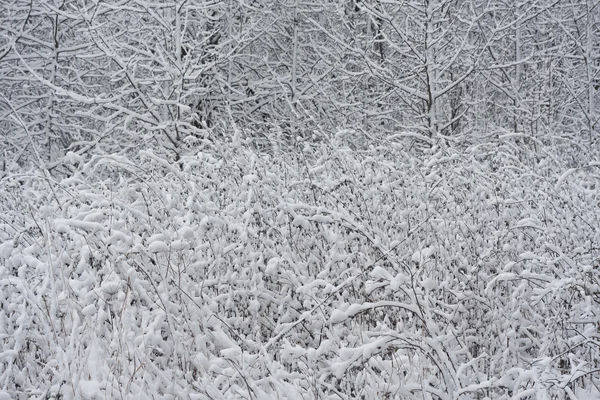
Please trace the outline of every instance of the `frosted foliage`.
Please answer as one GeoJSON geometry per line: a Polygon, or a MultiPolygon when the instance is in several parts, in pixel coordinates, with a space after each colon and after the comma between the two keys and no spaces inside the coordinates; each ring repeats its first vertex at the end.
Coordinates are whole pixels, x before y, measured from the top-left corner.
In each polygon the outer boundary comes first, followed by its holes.
{"type": "Polygon", "coordinates": [[[570,169],[557,161],[558,156],[540,143],[536,153],[512,137],[456,150],[434,148],[415,155],[389,141],[362,153],[339,145],[307,148],[270,157],[239,148],[205,147],[173,164],[151,152],[141,151],[137,162],[114,154],[73,163],[73,176],[60,180],[38,173],[5,176],[0,183],[0,399],[231,399],[588,399],[600,397],[599,307],[600,299],[598,192],[598,166],[570,169]]]}

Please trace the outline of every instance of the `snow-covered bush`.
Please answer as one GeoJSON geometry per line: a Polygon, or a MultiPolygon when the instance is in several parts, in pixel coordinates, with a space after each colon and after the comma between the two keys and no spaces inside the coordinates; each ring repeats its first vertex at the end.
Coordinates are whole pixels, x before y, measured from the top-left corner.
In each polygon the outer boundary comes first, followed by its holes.
{"type": "Polygon", "coordinates": [[[511,136],[457,150],[434,147],[415,156],[391,140],[365,150],[328,145],[266,155],[239,148],[208,145],[173,165],[149,151],[140,152],[140,162],[113,155],[73,161],[74,175],[60,180],[39,172],[6,176],[0,182],[1,225],[0,230],[0,397],[43,399],[137,398],[142,399],[307,398],[424,399],[554,399],[600,392],[599,312],[600,292],[599,170],[594,164],[569,165],[553,147],[538,143],[535,149],[511,136]]]}

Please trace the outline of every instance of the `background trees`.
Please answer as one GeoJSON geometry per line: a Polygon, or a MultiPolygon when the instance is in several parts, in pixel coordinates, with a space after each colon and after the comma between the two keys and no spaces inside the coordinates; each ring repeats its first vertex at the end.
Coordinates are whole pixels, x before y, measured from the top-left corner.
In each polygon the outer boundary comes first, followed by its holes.
{"type": "Polygon", "coordinates": [[[314,2],[286,0],[203,2],[132,2],[58,1],[31,2],[16,0],[3,3],[0,62],[2,77],[2,122],[7,163],[39,160],[50,165],[70,150],[81,153],[125,151],[142,143],[169,152],[176,159],[186,148],[185,138],[226,135],[233,124],[240,134],[271,144],[300,137],[331,137],[341,129],[362,130],[371,140],[393,134],[420,139],[472,140],[494,131],[515,132],[537,137],[568,134],[593,141],[598,128],[599,48],[598,5],[591,0],[571,1],[530,0],[517,2],[436,0],[387,2],[364,0],[337,2],[314,2]]]}

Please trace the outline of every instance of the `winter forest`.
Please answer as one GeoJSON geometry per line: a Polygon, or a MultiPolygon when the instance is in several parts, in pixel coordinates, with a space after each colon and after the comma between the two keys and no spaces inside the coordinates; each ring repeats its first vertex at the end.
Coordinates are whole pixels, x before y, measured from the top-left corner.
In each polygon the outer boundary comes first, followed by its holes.
{"type": "Polygon", "coordinates": [[[0,0],[0,399],[196,399],[583,400],[600,399],[600,0],[0,0]]]}

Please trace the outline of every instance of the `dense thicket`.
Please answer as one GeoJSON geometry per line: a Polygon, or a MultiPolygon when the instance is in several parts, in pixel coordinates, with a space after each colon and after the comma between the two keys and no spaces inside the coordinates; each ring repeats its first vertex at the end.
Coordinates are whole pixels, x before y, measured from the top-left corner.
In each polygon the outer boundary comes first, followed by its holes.
{"type": "Polygon", "coordinates": [[[433,148],[417,157],[390,141],[363,152],[353,151],[340,141],[275,157],[262,157],[249,150],[207,146],[173,164],[149,151],[141,152],[138,162],[118,155],[96,156],[86,163],[71,154],[73,177],[56,180],[40,172],[15,175],[0,180],[0,200],[4,210],[0,232],[0,395],[34,399],[62,398],[219,399],[225,398],[414,399],[552,399],[598,397],[600,363],[598,312],[600,301],[598,164],[568,170],[549,146],[516,144],[517,137],[509,135],[459,151],[433,148]]]}

